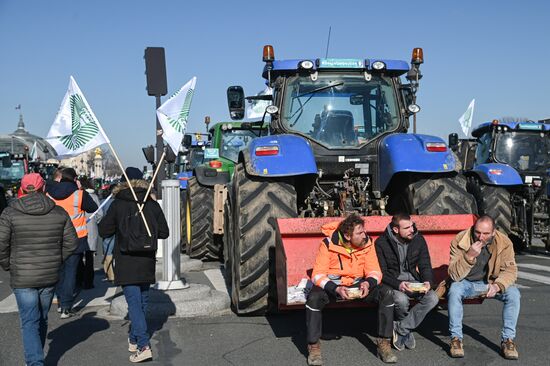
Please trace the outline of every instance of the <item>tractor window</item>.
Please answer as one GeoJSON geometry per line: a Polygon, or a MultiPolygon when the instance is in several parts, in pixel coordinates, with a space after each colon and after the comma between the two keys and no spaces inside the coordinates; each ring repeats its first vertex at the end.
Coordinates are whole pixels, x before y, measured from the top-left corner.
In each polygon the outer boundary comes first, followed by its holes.
{"type": "Polygon", "coordinates": [[[491,133],[489,132],[484,134],[479,138],[479,141],[476,150],[476,164],[483,164],[489,161],[491,145],[491,133]]]}
{"type": "Polygon", "coordinates": [[[247,130],[231,129],[227,129],[222,132],[222,141],[220,151],[220,156],[228,159],[234,162],[238,162],[238,156],[240,151],[246,148],[249,144],[254,138],[258,137],[258,130],[247,130]]]}
{"type": "Polygon", "coordinates": [[[11,182],[19,180],[23,177],[24,173],[24,167],[23,162],[19,161],[12,161],[11,167],[0,166],[0,180],[4,181],[11,182]]]}
{"type": "Polygon", "coordinates": [[[282,120],[287,129],[299,132],[329,147],[343,148],[360,146],[387,131],[395,130],[399,124],[398,106],[391,78],[373,75],[371,81],[367,82],[363,75],[319,74],[317,80],[313,82],[309,76],[298,76],[288,79],[282,111],[282,120]]]}
{"type": "Polygon", "coordinates": [[[550,140],[548,134],[543,133],[525,132],[515,132],[499,133],[497,136],[497,141],[495,155],[496,160],[509,165],[519,171],[539,171],[546,170],[550,165],[550,140]]]}

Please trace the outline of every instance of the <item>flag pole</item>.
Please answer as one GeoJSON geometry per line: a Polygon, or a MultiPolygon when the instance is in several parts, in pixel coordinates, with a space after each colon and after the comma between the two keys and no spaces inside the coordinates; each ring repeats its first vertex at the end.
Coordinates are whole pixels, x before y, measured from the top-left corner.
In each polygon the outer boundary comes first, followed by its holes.
{"type": "MultiPolygon", "coordinates": [[[[156,178],[157,174],[159,171],[161,167],[161,165],[160,163],[164,158],[166,154],[166,148],[164,148],[159,162],[158,162],[151,181],[148,186],[147,192],[146,193],[146,197],[148,197],[156,178]]],[[[145,205],[139,205],[140,211],[141,212],[144,206],[145,205]]]]}
{"type": "MultiPolygon", "coordinates": [[[[121,162],[115,150],[110,142],[108,144],[118,164],[121,169],[124,176],[127,182],[132,194],[135,201],[138,206],[139,211],[146,228],[149,237],[153,236],[152,235],[145,217],[143,211],[142,213],[141,208],[138,199],[129,179],[121,162]]],[[[145,196],[145,201],[147,198],[147,196],[145,196]]]]}

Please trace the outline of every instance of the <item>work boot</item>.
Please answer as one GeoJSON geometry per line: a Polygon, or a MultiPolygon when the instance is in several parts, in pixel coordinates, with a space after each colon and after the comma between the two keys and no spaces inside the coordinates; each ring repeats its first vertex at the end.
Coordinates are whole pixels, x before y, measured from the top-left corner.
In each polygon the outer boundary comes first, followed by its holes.
{"type": "Polygon", "coordinates": [[[460,358],[464,357],[464,352],[462,340],[456,337],[455,337],[451,339],[450,348],[450,353],[451,357],[456,358],[460,358]]]}
{"type": "Polygon", "coordinates": [[[501,346],[501,351],[504,358],[510,360],[516,360],[520,357],[519,356],[517,349],[512,339],[507,339],[504,341],[502,341],[501,346]]]}
{"type": "Polygon", "coordinates": [[[308,365],[313,366],[321,366],[322,364],[322,357],[321,352],[320,341],[315,342],[317,343],[312,344],[308,344],[308,365]]]}
{"type": "Polygon", "coordinates": [[[129,361],[133,363],[138,363],[152,360],[152,352],[150,346],[146,346],[141,349],[138,349],[136,353],[132,354],[129,358],[129,361]]]}
{"type": "Polygon", "coordinates": [[[394,355],[391,348],[391,340],[388,338],[379,338],[377,341],[377,349],[378,357],[385,363],[396,363],[397,361],[397,356],[394,355]]]}

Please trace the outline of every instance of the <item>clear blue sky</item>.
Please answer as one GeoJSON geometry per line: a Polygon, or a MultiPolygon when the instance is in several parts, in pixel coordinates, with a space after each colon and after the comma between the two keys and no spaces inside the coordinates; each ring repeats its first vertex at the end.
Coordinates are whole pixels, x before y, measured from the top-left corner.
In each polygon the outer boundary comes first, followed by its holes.
{"type": "Polygon", "coordinates": [[[418,132],[446,136],[449,132],[461,130],[457,121],[473,98],[477,99],[473,125],[498,117],[511,116],[539,119],[550,117],[550,1],[544,1],[348,1],[169,1],[105,0],[83,1],[0,0],[0,134],[15,131],[19,112],[13,108],[21,103],[27,129],[44,137],[55,116],[67,87],[70,75],[74,76],[125,164],[143,166],[145,162],[140,147],[154,143],[155,98],[147,96],[143,53],[147,46],[165,47],[169,95],[194,76],[198,77],[188,131],[204,130],[203,117],[210,114],[213,122],[228,119],[225,95],[227,86],[240,84],[250,96],[263,88],[261,53],[263,44],[273,44],[277,58],[315,58],[324,56],[329,24],[332,28],[329,57],[379,57],[409,60],[412,47],[423,47],[425,59],[418,101],[422,108],[418,116],[418,132]]]}

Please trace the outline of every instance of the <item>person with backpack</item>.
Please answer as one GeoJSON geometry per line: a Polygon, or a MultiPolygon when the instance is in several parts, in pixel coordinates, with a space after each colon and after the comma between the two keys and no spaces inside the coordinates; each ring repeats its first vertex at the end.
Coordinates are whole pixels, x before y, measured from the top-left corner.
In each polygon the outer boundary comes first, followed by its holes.
{"type": "Polygon", "coordinates": [[[114,200],[99,225],[99,235],[104,238],[115,235],[116,239],[113,254],[115,278],[115,285],[121,286],[128,305],[128,314],[131,321],[128,342],[128,350],[133,353],[128,360],[134,363],[152,360],[150,336],[147,332],[146,313],[150,285],[155,283],[155,272],[157,240],[169,238],[169,229],[165,217],[159,204],[149,196],[146,197],[148,183],[143,178],[142,172],[138,168],[128,167],[125,171],[130,183],[122,176],[120,184],[113,190],[114,200]],[[151,236],[148,235],[145,225],[139,211],[138,205],[143,205],[143,211],[151,236]],[[129,184],[134,188],[138,201],[134,199],[129,184]]]}

